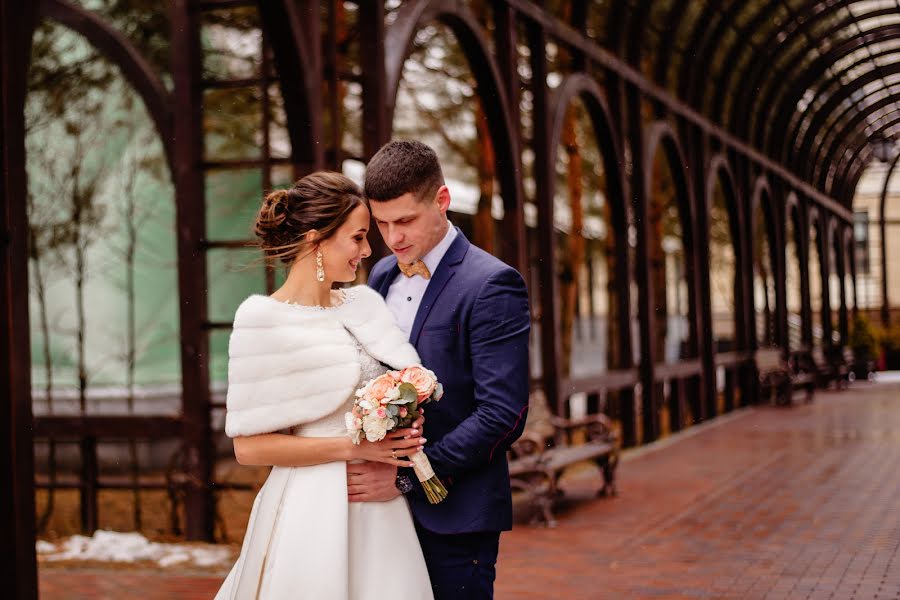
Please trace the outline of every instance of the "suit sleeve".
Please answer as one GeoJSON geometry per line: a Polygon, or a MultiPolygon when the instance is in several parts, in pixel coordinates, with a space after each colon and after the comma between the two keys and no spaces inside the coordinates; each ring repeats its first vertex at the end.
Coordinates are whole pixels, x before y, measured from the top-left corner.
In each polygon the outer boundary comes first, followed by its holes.
{"type": "Polygon", "coordinates": [[[502,456],[522,432],[527,414],[529,394],[529,340],[530,318],[527,292],[523,279],[517,271],[508,267],[490,277],[482,287],[475,302],[470,320],[470,346],[475,403],[474,412],[439,441],[427,447],[426,453],[436,473],[441,476],[455,477],[486,464],[498,456],[502,456]]]}

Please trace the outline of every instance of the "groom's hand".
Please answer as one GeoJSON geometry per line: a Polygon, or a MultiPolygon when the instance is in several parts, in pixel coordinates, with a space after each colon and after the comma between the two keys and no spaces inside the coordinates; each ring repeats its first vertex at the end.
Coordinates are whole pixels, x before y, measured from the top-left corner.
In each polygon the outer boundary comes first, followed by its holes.
{"type": "Polygon", "coordinates": [[[397,468],[390,464],[378,462],[365,462],[361,463],[347,464],[348,487],[348,498],[350,502],[382,502],[391,500],[399,496],[400,492],[395,483],[397,475],[397,468]]]}

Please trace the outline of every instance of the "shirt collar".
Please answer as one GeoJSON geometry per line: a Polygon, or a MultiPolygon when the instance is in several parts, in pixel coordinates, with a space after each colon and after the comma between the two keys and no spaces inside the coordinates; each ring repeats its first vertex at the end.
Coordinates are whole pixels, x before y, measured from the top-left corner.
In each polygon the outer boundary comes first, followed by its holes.
{"type": "Polygon", "coordinates": [[[422,259],[430,273],[434,274],[438,266],[457,235],[457,229],[453,224],[448,222],[448,230],[443,239],[430,251],[425,255],[422,259]]]}

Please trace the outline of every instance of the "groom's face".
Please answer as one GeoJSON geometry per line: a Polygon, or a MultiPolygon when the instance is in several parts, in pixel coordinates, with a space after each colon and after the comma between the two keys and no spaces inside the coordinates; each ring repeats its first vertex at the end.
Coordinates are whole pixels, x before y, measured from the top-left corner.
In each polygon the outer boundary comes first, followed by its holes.
{"type": "Polygon", "coordinates": [[[370,201],[370,208],[379,230],[387,245],[401,263],[412,263],[423,257],[440,242],[446,233],[447,225],[446,212],[451,201],[446,185],[441,187],[432,199],[420,200],[411,192],[397,198],[385,201],[370,201]]]}

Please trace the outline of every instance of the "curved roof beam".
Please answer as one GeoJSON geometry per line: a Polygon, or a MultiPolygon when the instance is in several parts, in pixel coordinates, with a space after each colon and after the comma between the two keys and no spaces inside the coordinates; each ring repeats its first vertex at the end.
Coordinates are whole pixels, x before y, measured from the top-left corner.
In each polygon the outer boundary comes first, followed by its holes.
{"type": "MultiPolygon", "coordinates": [[[[872,137],[882,135],[888,137],[894,135],[900,124],[900,116],[886,120],[869,135],[856,137],[852,142],[842,145],[836,145],[826,158],[830,161],[826,165],[833,165],[835,168],[820,172],[818,183],[820,189],[832,189],[844,182],[854,163],[859,162],[865,166],[871,159],[874,154],[869,142],[872,137]],[[837,151],[843,149],[842,153],[837,151]]],[[[895,111],[895,114],[900,114],[900,111],[895,111]]]]}
{"type": "MultiPolygon", "coordinates": [[[[848,16],[829,27],[826,31],[814,36],[811,32],[817,25],[834,14],[837,10],[846,9],[847,4],[843,2],[831,4],[815,12],[822,4],[812,0],[795,13],[805,16],[797,25],[797,30],[803,31],[808,43],[796,47],[794,36],[784,34],[784,29],[773,30],[762,47],[772,49],[763,56],[757,58],[749,63],[750,69],[747,74],[742,73],[736,78],[737,86],[732,94],[743,101],[734,114],[755,115],[756,106],[772,108],[772,94],[778,95],[784,88],[779,83],[797,79],[786,76],[786,72],[796,70],[799,63],[813,52],[818,52],[821,40],[831,38],[841,31],[853,26],[856,21],[852,16],[848,16]],[[773,71],[773,66],[782,55],[790,57],[785,66],[773,71]],[[809,11],[813,12],[813,16],[807,16],[809,11]]],[[[747,118],[739,122],[744,126],[734,128],[738,133],[759,147],[763,147],[762,139],[770,128],[758,127],[747,118]]],[[[800,97],[821,74],[810,82],[808,77],[802,78],[808,83],[800,87],[800,97]]],[[[770,120],[762,119],[763,122],[774,123],[770,120]]],[[[778,127],[773,125],[772,129],[779,131],[778,127]]],[[[826,53],[833,51],[832,46],[826,53]]]]}
{"type": "MultiPolygon", "coordinates": [[[[869,119],[875,114],[892,105],[897,105],[900,98],[900,80],[890,87],[895,90],[868,105],[863,109],[854,112],[852,107],[847,108],[844,112],[829,123],[814,151],[807,155],[812,158],[813,169],[810,173],[812,181],[817,179],[820,171],[818,165],[821,158],[827,158],[834,155],[840,146],[850,139],[851,134],[857,134],[851,139],[855,140],[864,137],[871,140],[871,135],[866,134],[866,129],[878,128],[878,122],[897,110],[890,111],[874,120],[869,119]],[[822,152],[828,147],[828,152],[822,152]]],[[[802,153],[797,157],[802,160],[802,153]]],[[[883,89],[878,91],[887,91],[883,89]]]]}
{"type": "Polygon", "coordinates": [[[790,66],[773,75],[773,81],[795,81],[791,87],[780,86],[774,83],[758,96],[758,101],[753,105],[761,107],[756,122],[771,123],[771,128],[766,128],[765,137],[757,142],[758,147],[774,156],[777,149],[777,139],[769,132],[784,132],[791,111],[783,111],[784,107],[796,105],[806,91],[817,81],[823,79],[835,63],[853,52],[873,43],[900,36],[900,24],[892,24],[876,28],[850,36],[834,45],[827,51],[818,55],[812,62],[804,65],[804,59],[811,55],[815,49],[800,55],[790,62],[790,66]],[[799,69],[803,70],[803,75],[796,74],[799,69]]]}
{"type": "MultiPolygon", "coordinates": [[[[817,58],[812,65],[807,70],[817,74],[826,70],[828,65],[867,43],[872,39],[883,39],[900,37],[900,26],[894,26],[879,30],[862,36],[857,36],[836,47],[833,51],[817,58]]],[[[771,107],[765,112],[769,114],[768,121],[774,121],[773,130],[782,132],[786,131],[785,119],[783,113],[780,114],[771,107]]],[[[783,136],[780,140],[773,137],[768,140],[768,144],[762,147],[763,151],[777,159],[776,149],[778,145],[785,147],[783,136]]],[[[800,96],[795,91],[789,102],[779,102],[779,106],[792,106],[800,96]]],[[[784,165],[787,157],[781,157],[781,161],[784,165]]]]}
{"type": "Polygon", "coordinates": [[[675,41],[682,26],[685,18],[690,0],[676,0],[668,16],[673,18],[670,33],[663,38],[663,42],[658,50],[656,60],[654,67],[654,80],[668,90],[674,89],[669,85],[668,76],[668,72],[671,65],[671,59],[675,52],[675,41]]]}
{"type": "MultiPolygon", "coordinates": [[[[884,79],[884,76],[900,74],[900,62],[886,68],[884,72],[873,70],[853,81],[853,85],[845,85],[840,88],[820,107],[815,109],[808,126],[804,131],[796,130],[792,131],[788,130],[788,135],[799,136],[792,139],[799,141],[799,150],[794,153],[781,155],[781,160],[788,165],[793,158],[810,156],[813,149],[813,145],[822,128],[828,124],[829,120],[845,103],[851,101],[853,96],[867,85],[884,79]]],[[[859,99],[850,105],[840,116],[848,110],[855,108],[861,112],[865,112],[865,108],[859,106],[859,99]]],[[[788,152],[792,150],[790,141],[786,144],[788,152]]],[[[865,98],[871,94],[865,94],[865,98]]]]}
{"type": "MultiPolygon", "coordinates": [[[[700,17],[696,19],[688,42],[685,47],[683,55],[696,57],[700,56],[699,49],[706,40],[709,30],[709,25],[713,17],[711,13],[715,10],[717,16],[721,17],[718,10],[712,8],[718,6],[718,2],[706,2],[700,17]]],[[[696,109],[700,108],[691,101],[697,95],[691,93],[695,84],[695,74],[703,69],[694,69],[695,62],[683,60],[677,76],[677,92],[679,97],[684,99],[696,109]]],[[[717,25],[720,20],[716,20],[717,25]]]]}
{"type": "MultiPolygon", "coordinates": [[[[734,75],[736,83],[732,95],[740,101],[731,115],[751,115],[767,77],[774,79],[772,68],[776,57],[789,51],[785,48],[793,41],[792,36],[786,34],[789,25],[807,29],[811,28],[837,10],[844,7],[844,3],[824,4],[815,0],[808,0],[805,5],[796,9],[795,14],[806,15],[803,21],[798,23],[795,15],[784,27],[771,29],[766,39],[760,46],[764,52],[747,63],[745,72],[740,71],[734,75]]],[[[755,143],[754,132],[750,125],[750,119],[744,118],[730,124],[732,129],[746,140],[755,143]]],[[[760,26],[768,24],[768,20],[764,19],[759,22],[760,26]]],[[[782,1],[778,5],[785,6],[782,1]]]]}
{"type": "MultiPolygon", "coordinates": [[[[728,92],[734,90],[743,80],[743,71],[747,69],[754,69],[760,64],[764,64],[763,55],[768,56],[775,50],[777,37],[786,29],[775,27],[770,30],[769,36],[763,44],[759,45],[751,44],[750,60],[740,63],[741,53],[747,50],[747,45],[740,43],[732,44],[723,62],[723,69],[725,73],[725,79],[717,86],[712,105],[712,113],[724,115],[724,107],[728,92]],[[745,69],[738,69],[739,64],[744,65],[745,69]],[[733,80],[737,82],[734,86],[730,85],[733,80]],[[758,56],[758,60],[753,59],[758,56]]],[[[749,40],[766,25],[772,22],[773,13],[784,6],[783,2],[769,2],[761,7],[742,29],[739,35],[739,41],[749,40]]],[[[804,8],[799,9],[802,14],[806,14],[824,5],[810,0],[804,8]]],[[[723,121],[724,126],[732,125],[723,121]]],[[[737,111],[732,110],[731,117],[737,111]]]]}
{"type": "MultiPolygon", "coordinates": [[[[816,82],[835,80],[834,65],[849,59],[857,52],[864,52],[871,58],[864,32],[846,35],[850,28],[855,26],[855,19],[845,19],[836,23],[822,34],[822,38],[827,39],[832,43],[824,51],[813,45],[809,45],[792,54],[790,59],[767,83],[756,104],[761,110],[761,120],[772,123],[771,131],[784,132],[793,111],[781,111],[777,108],[795,106],[816,82]],[[792,81],[792,85],[779,85],[778,81],[792,81]]],[[[776,151],[777,143],[773,135],[759,141],[761,146],[776,151]]]]}
{"type": "MultiPolygon", "coordinates": [[[[800,133],[807,130],[809,121],[814,118],[824,103],[833,95],[835,86],[839,92],[843,85],[842,82],[844,77],[858,77],[864,74],[852,73],[866,64],[871,64],[871,58],[865,57],[851,64],[839,72],[834,79],[825,80],[824,85],[818,87],[802,111],[798,110],[792,116],[785,131],[787,132],[784,149],[781,156],[790,156],[793,151],[800,133]]],[[[883,58],[893,54],[900,54],[900,44],[898,46],[877,54],[874,58],[883,58]]]]}

